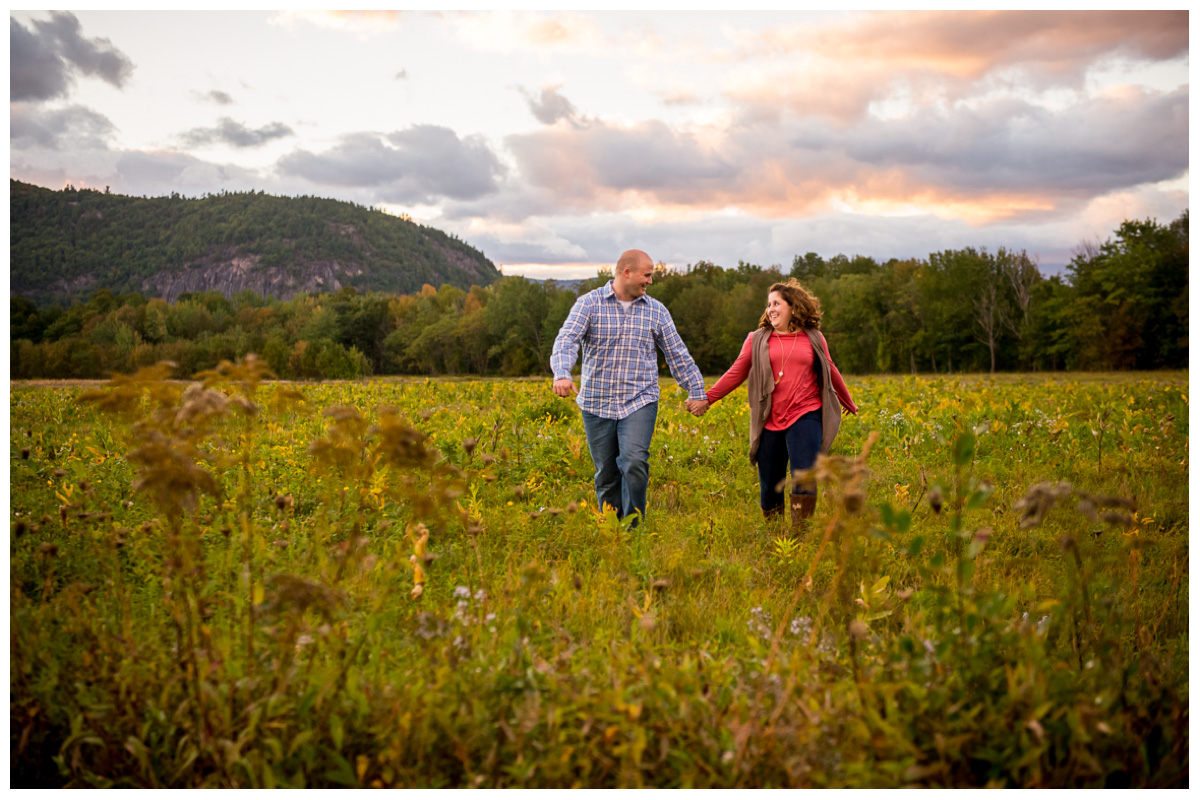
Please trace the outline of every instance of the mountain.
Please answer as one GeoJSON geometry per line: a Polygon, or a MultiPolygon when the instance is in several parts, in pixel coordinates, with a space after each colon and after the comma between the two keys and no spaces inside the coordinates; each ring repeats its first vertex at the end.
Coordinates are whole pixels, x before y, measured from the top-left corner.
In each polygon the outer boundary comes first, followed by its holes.
{"type": "Polygon", "coordinates": [[[335,291],[343,287],[409,294],[419,291],[423,284],[456,286],[487,285],[501,277],[494,264],[475,248],[439,230],[352,203],[313,197],[278,197],[259,192],[225,193],[192,199],[179,196],[142,198],[69,187],[58,192],[10,179],[10,295],[22,295],[42,306],[82,299],[101,289],[175,300],[182,292],[217,291],[229,297],[247,289],[286,300],[298,292],[335,291]]]}

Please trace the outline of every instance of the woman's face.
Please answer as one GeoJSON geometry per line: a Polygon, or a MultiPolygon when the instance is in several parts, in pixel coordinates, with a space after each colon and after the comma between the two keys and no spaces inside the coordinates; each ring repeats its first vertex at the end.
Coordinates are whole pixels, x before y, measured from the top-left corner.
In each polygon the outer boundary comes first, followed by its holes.
{"type": "Polygon", "coordinates": [[[785,332],[789,329],[789,325],[792,315],[791,307],[778,292],[773,291],[769,293],[766,312],[769,320],[775,330],[785,332]]]}

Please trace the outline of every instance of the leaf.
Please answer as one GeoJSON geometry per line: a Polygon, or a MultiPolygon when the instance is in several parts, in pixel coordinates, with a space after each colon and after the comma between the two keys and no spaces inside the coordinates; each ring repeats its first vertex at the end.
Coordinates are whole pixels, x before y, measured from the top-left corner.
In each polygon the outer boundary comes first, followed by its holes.
{"type": "Polygon", "coordinates": [[[969,495],[966,502],[966,510],[976,510],[982,507],[986,502],[990,495],[989,491],[980,489],[974,492],[969,495]]]}
{"type": "Polygon", "coordinates": [[[350,763],[338,751],[329,751],[330,758],[336,763],[336,769],[327,771],[324,776],[330,782],[345,786],[357,786],[358,782],[355,776],[354,770],[350,763]]]}
{"type": "Polygon", "coordinates": [[[330,730],[331,738],[335,747],[339,750],[343,747],[344,731],[343,721],[338,714],[332,714],[330,720],[330,730]]]}
{"type": "Polygon", "coordinates": [[[956,439],[953,449],[953,456],[955,464],[959,466],[965,466],[970,463],[975,451],[976,438],[971,432],[965,432],[956,439]]]}
{"type": "Polygon", "coordinates": [[[314,731],[310,730],[305,730],[296,734],[293,738],[291,743],[288,748],[288,755],[289,759],[295,753],[297,749],[305,744],[313,738],[314,731]]]}

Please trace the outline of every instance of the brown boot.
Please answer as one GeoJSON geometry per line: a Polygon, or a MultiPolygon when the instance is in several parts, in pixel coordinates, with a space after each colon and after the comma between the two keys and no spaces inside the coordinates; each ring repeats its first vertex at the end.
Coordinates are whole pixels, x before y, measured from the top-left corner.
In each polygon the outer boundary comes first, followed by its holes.
{"type": "Polygon", "coordinates": [[[769,521],[777,520],[782,516],[783,510],[782,505],[768,509],[763,509],[764,518],[769,521]]]}
{"type": "Polygon", "coordinates": [[[814,515],[817,498],[816,494],[803,494],[799,495],[793,494],[790,498],[790,508],[793,528],[806,534],[809,524],[808,520],[814,515]]]}

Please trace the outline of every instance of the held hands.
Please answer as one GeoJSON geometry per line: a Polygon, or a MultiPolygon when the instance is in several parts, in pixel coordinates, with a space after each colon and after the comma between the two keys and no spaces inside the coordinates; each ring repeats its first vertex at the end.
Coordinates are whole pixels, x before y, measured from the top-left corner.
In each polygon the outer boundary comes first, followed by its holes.
{"type": "Polygon", "coordinates": [[[702,417],[706,412],[710,406],[707,400],[688,400],[686,403],[687,410],[695,417],[702,417]]]}
{"type": "Polygon", "coordinates": [[[557,395],[561,397],[568,398],[579,393],[573,380],[569,378],[554,380],[552,391],[557,395]]]}

